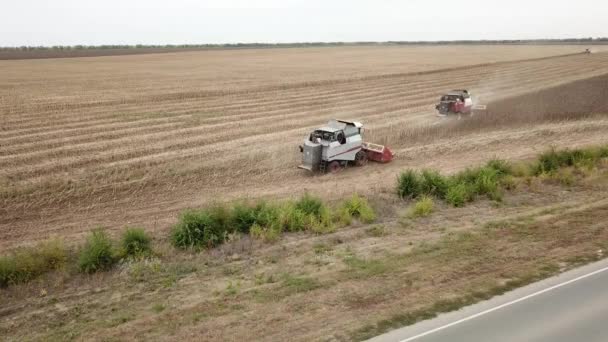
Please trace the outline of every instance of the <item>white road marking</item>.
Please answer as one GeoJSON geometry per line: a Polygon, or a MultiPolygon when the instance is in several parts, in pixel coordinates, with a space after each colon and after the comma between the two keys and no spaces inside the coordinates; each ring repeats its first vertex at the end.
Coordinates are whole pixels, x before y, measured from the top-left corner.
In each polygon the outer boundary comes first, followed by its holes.
{"type": "Polygon", "coordinates": [[[525,296],[520,298],[500,305],[495,307],[464,318],[442,326],[433,329],[406,339],[399,341],[400,342],[408,342],[431,334],[445,329],[481,316],[528,299],[553,290],[558,288],[575,282],[589,277],[594,275],[608,270],[608,266],[603,268],[567,281],[550,287],[525,296]]]}

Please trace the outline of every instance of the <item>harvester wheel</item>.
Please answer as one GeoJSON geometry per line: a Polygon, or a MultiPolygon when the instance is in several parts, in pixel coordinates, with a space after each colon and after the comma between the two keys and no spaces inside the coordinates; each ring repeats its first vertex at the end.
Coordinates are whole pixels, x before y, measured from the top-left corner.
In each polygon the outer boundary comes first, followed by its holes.
{"type": "Polygon", "coordinates": [[[358,166],[364,166],[367,164],[368,160],[368,156],[366,152],[362,150],[361,150],[355,154],[355,165],[358,166]]]}
{"type": "Polygon", "coordinates": [[[332,173],[336,173],[342,170],[342,165],[337,161],[333,161],[329,163],[328,167],[328,171],[332,173]]]}

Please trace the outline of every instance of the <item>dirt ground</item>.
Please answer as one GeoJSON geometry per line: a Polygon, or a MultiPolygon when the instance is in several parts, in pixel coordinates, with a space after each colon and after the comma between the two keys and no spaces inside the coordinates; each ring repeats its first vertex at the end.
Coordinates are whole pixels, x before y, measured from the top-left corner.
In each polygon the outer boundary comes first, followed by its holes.
{"type": "Polygon", "coordinates": [[[507,158],[525,157],[551,146],[572,146],[605,141],[606,114],[605,77],[563,88],[557,100],[550,92],[541,93],[544,102],[559,104],[543,109],[533,95],[491,107],[497,101],[608,74],[608,53],[583,54],[546,58],[554,54],[577,52],[579,47],[452,46],[448,47],[411,47],[295,49],[195,52],[171,54],[48,60],[0,61],[0,69],[6,77],[0,83],[0,111],[3,121],[0,130],[0,249],[4,249],[59,235],[76,241],[96,225],[118,230],[126,225],[141,225],[162,235],[174,221],[177,213],[185,208],[242,197],[285,197],[312,191],[330,199],[355,191],[370,193],[391,189],[398,172],[407,167],[435,167],[449,172],[495,155],[507,158]],[[346,170],[342,174],[312,177],[295,168],[300,157],[297,147],[307,132],[334,117],[360,120],[367,126],[367,140],[388,144],[399,155],[393,163],[346,170]],[[433,106],[440,94],[453,88],[470,88],[479,102],[490,105],[488,113],[459,121],[436,117],[433,106]],[[525,107],[536,109],[515,120],[495,119],[511,117],[525,107]],[[557,107],[569,109],[557,116],[545,115],[557,107]],[[569,103],[582,98],[576,109],[570,109],[569,103]]]}

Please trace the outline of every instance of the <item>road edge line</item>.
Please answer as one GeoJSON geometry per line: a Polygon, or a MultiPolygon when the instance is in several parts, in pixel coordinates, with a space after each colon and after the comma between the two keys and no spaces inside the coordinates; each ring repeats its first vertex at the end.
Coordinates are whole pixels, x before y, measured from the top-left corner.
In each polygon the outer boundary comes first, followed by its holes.
{"type": "Polygon", "coordinates": [[[490,313],[531,298],[575,282],[592,276],[608,270],[608,266],[577,277],[573,279],[563,282],[525,296],[508,302],[472,315],[422,333],[399,341],[400,342],[409,342],[456,325],[490,313]]]}

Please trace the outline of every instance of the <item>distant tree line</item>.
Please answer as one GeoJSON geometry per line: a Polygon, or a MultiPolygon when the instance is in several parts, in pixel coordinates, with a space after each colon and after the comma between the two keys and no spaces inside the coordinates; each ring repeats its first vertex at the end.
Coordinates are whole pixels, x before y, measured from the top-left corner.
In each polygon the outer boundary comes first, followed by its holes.
{"type": "Polygon", "coordinates": [[[455,44],[453,45],[468,44],[475,44],[479,45],[492,44],[562,44],[567,43],[580,44],[585,43],[589,44],[600,43],[608,43],[608,37],[602,37],[594,38],[591,37],[587,38],[577,38],[555,39],[540,39],[518,40],[461,40],[439,41],[389,41],[385,43],[396,45],[409,45],[413,44],[418,45],[424,45],[426,44],[431,45],[435,44],[440,45],[455,44]]]}
{"type": "Polygon", "coordinates": [[[313,42],[291,43],[245,43],[223,44],[177,44],[155,45],[146,44],[128,45],[76,45],[34,46],[0,47],[0,51],[66,51],[89,50],[143,49],[219,49],[242,48],[263,48],[286,47],[313,47],[336,46],[379,45],[446,45],[451,44],[455,45],[464,44],[476,45],[493,44],[561,44],[565,43],[582,44],[603,44],[608,43],[608,37],[604,37],[592,38],[545,39],[523,40],[463,40],[441,41],[398,41],[376,42],[367,41],[355,42],[313,42]]]}

